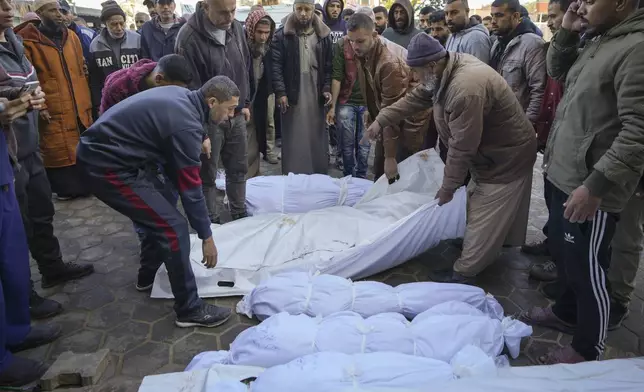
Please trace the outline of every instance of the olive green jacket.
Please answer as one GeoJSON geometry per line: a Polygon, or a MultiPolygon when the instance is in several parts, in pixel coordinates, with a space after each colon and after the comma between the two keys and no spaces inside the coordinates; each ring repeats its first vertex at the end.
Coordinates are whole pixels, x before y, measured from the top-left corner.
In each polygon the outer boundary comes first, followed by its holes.
{"type": "Polygon", "coordinates": [[[563,29],[555,34],[547,53],[547,66],[549,75],[553,78],[565,82],[564,95],[559,105],[545,152],[544,165],[549,180],[558,188],[568,194],[583,184],[588,187],[592,195],[602,198],[601,209],[607,212],[620,212],[635,190],[644,169],[644,10],[639,10],[605,33],[590,40],[581,51],[577,50],[580,39],[579,34],[563,29]]]}

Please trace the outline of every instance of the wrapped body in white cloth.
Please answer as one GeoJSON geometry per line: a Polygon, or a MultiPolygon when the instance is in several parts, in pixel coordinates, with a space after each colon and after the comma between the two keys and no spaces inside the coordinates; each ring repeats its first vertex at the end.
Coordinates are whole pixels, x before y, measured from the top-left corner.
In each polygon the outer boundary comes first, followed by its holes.
{"type": "MultiPolygon", "coordinates": [[[[271,213],[301,213],[336,206],[354,206],[372,186],[373,182],[369,180],[349,176],[342,178],[334,178],[328,175],[316,174],[307,175],[290,173],[289,175],[279,176],[261,176],[248,179],[246,186],[246,208],[250,216],[271,213]]],[[[225,190],[225,177],[216,179],[221,187],[225,190]]]]}
{"type": "MultiPolygon", "coordinates": [[[[444,165],[434,149],[418,153],[399,164],[400,180],[390,186],[384,177],[378,180],[354,207],[338,206],[297,214],[268,214],[255,216],[229,223],[222,226],[213,225],[213,234],[218,250],[218,266],[207,270],[202,264],[201,242],[193,236],[190,256],[200,296],[211,297],[247,294],[261,281],[277,273],[286,271],[319,272],[350,278],[366,277],[396,266],[434,247],[442,240],[463,237],[465,229],[465,189],[459,189],[451,202],[439,207],[434,197],[442,182],[444,165]]],[[[172,298],[166,270],[163,266],[157,274],[151,297],[172,298]]]]}

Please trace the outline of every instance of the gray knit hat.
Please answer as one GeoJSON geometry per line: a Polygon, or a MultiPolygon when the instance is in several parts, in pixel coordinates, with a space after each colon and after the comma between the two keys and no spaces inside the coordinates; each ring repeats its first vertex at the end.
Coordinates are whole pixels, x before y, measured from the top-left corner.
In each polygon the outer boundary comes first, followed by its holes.
{"type": "Polygon", "coordinates": [[[305,4],[309,4],[313,5],[315,4],[315,0],[294,0],[293,4],[299,4],[297,3],[305,4]]]}
{"type": "Polygon", "coordinates": [[[125,19],[126,15],[122,8],[118,4],[115,0],[109,0],[102,3],[101,4],[102,7],[100,19],[102,22],[106,22],[109,18],[113,16],[120,15],[125,19]]]}
{"type": "Polygon", "coordinates": [[[425,33],[419,33],[411,39],[408,47],[407,64],[411,67],[419,67],[446,57],[447,53],[444,47],[437,40],[425,33]]]}

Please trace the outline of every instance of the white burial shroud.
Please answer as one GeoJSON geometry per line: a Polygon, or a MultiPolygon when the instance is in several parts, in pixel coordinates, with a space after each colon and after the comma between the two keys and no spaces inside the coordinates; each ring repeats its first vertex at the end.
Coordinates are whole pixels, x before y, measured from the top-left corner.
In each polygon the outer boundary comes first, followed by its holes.
{"type": "MultiPolygon", "coordinates": [[[[295,214],[283,214],[277,213],[254,216],[222,225],[212,225],[212,231],[218,250],[218,263],[216,268],[208,269],[202,265],[202,243],[195,235],[191,236],[190,258],[200,297],[215,297],[247,294],[261,281],[279,272],[290,271],[317,272],[355,279],[370,276],[401,264],[435,246],[442,240],[457,238],[464,236],[466,221],[466,196],[464,188],[459,189],[451,202],[439,207],[434,198],[442,183],[444,166],[435,150],[427,150],[418,153],[399,164],[400,179],[391,186],[383,175],[355,206],[338,206],[295,214]]],[[[172,298],[166,267],[162,265],[157,274],[151,296],[155,298],[172,298]]]]}

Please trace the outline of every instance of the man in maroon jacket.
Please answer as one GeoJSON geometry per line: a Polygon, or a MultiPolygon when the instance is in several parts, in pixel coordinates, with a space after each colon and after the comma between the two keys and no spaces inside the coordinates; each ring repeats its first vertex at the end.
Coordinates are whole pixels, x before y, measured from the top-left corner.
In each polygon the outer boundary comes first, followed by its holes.
{"type": "Polygon", "coordinates": [[[134,64],[129,68],[124,68],[109,75],[106,79],[102,92],[100,114],[102,114],[108,109],[123,100],[139,92],[150,88],[167,85],[173,85],[185,87],[192,82],[192,71],[186,59],[182,56],[174,54],[170,54],[163,57],[157,62],[147,59],[140,60],[134,64]]]}

